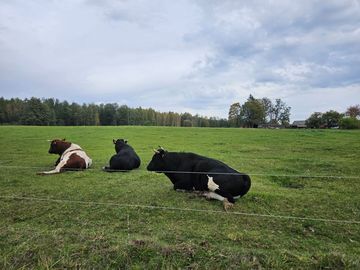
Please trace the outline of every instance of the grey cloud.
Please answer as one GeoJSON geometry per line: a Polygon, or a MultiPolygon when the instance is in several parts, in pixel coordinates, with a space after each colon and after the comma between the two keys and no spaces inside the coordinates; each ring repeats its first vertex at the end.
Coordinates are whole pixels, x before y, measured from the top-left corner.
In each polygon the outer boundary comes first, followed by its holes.
{"type": "Polygon", "coordinates": [[[320,86],[324,87],[358,83],[357,68],[360,64],[357,58],[347,61],[340,61],[346,56],[360,51],[360,13],[359,4],[355,1],[328,1],[322,4],[314,2],[297,3],[285,1],[277,1],[275,5],[258,1],[253,3],[248,2],[228,1],[221,3],[213,2],[210,9],[207,2],[199,1],[204,8],[208,23],[204,23],[204,29],[187,37],[189,41],[199,39],[212,44],[216,53],[212,57],[207,66],[199,71],[207,70],[207,74],[211,75],[220,72],[224,72],[224,68],[232,68],[235,62],[241,63],[252,60],[254,64],[255,78],[261,81],[284,83],[290,78],[277,75],[271,70],[282,68],[290,63],[294,65],[305,64],[311,69],[308,74],[304,74],[301,84],[307,88],[320,86]],[[247,28],[246,18],[252,18],[254,29],[247,28]],[[221,19],[236,13],[238,21],[221,19]],[[240,15],[245,17],[244,23],[240,15]],[[339,59],[333,59],[335,54],[339,59]],[[222,14],[215,14],[221,10],[222,14]],[[221,65],[214,65],[214,63],[221,63],[221,65]],[[338,40],[337,35],[342,38],[338,40]]]}

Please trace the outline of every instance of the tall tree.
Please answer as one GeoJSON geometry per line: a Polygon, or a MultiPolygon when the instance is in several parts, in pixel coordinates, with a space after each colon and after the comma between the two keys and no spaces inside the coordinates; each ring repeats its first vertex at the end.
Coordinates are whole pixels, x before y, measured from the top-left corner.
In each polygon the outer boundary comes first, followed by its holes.
{"type": "Polygon", "coordinates": [[[42,100],[43,104],[44,104],[48,107],[49,111],[48,120],[48,125],[55,125],[56,123],[55,105],[55,99],[51,98],[50,99],[46,99],[42,100]]]}
{"type": "Polygon", "coordinates": [[[72,118],[71,115],[71,109],[68,102],[66,101],[61,102],[57,101],[55,103],[55,109],[56,119],[57,125],[71,125],[72,118]]]}
{"type": "Polygon", "coordinates": [[[272,111],[272,116],[273,116],[271,121],[275,124],[288,125],[290,120],[290,113],[291,107],[289,107],[280,99],[276,99],[272,111]]]}
{"type": "Polygon", "coordinates": [[[6,115],[5,110],[7,101],[6,103],[6,100],[2,97],[0,97],[0,124],[2,124],[6,123],[6,115]]]}
{"type": "Polygon", "coordinates": [[[189,113],[186,112],[181,115],[181,126],[185,127],[189,127],[193,126],[193,124],[192,120],[193,116],[189,113]]]}
{"type": "Polygon", "coordinates": [[[322,117],[322,113],[320,112],[314,112],[306,121],[306,126],[310,128],[318,128],[322,127],[324,123],[322,117]]]}
{"type": "Polygon", "coordinates": [[[41,102],[41,100],[33,97],[29,100],[25,100],[25,104],[24,111],[21,118],[21,123],[25,125],[49,125],[50,123],[50,110],[47,104],[41,102]]]}
{"type": "Polygon", "coordinates": [[[350,117],[355,118],[360,116],[360,105],[354,105],[347,108],[347,110],[345,114],[350,117]]]}
{"type": "Polygon", "coordinates": [[[248,99],[243,105],[241,108],[241,111],[240,116],[241,122],[244,127],[255,128],[264,123],[265,123],[265,110],[263,105],[260,101],[255,99],[251,94],[248,99]]]}
{"type": "Polygon", "coordinates": [[[230,107],[229,111],[228,116],[229,125],[232,127],[239,127],[240,125],[240,121],[241,107],[240,103],[236,102],[238,103],[233,103],[230,107]]]}
{"type": "Polygon", "coordinates": [[[269,98],[265,97],[260,100],[259,100],[262,104],[264,108],[266,121],[267,123],[271,123],[273,118],[273,110],[274,110],[272,101],[269,98]]]}
{"type": "Polygon", "coordinates": [[[101,125],[116,125],[116,113],[118,105],[114,103],[112,104],[101,104],[100,107],[99,113],[101,125]]]}
{"type": "Polygon", "coordinates": [[[322,116],[322,121],[326,127],[330,128],[339,126],[340,121],[343,116],[343,115],[336,111],[332,110],[325,112],[322,116]]]}
{"type": "Polygon", "coordinates": [[[116,119],[117,125],[129,125],[129,111],[130,109],[125,105],[121,105],[117,110],[116,115],[116,119]]]}

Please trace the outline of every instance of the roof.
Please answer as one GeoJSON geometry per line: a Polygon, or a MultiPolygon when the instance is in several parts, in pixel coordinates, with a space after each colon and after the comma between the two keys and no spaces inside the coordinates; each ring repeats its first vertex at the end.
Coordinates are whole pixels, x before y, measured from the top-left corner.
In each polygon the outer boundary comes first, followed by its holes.
{"type": "Polygon", "coordinates": [[[291,126],[296,127],[307,127],[306,125],[306,121],[304,120],[300,120],[298,121],[294,121],[291,126]]]}
{"type": "Polygon", "coordinates": [[[299,121],[294,121],[292,125],[306,125],[306,121],[304,120],[297,120],[299,121]]]}

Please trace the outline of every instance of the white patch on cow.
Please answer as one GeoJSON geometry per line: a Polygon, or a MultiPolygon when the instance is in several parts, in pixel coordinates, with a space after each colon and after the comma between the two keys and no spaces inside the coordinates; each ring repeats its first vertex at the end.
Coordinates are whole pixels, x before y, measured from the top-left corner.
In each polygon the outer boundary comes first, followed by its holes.
{"type": "MultiPolygon", "coordinates": [[[[202,196],[206,197],[206,199],[216,199],[222,201],[226,198],[216,193],[212,192],[202,192],[201,195],[202,196]]],[[[232,197],[235,199],[239,199],[241,196],[240,195],[238,196],[232,197]]]]}
{"type": "Polygon", "coordinates": [[[219,185],[218,185],[213,181],[213,177],[211,177],[207,175],[208,179],[208,181],[207,185],[209,190],[214,191],[218,189],[219,189],[219,185]]]}
{"type": "Polygon", "coordinates": [[[43,172],[43,174],[53,174],[60,173],[61,169],[67,162],[72,154],[76,154],[84,160],[86,165],[86,169],[90,167],[92,163],[92,159],[89,158],[79,145],[75,144],[72,143],[68,149],[61,155],[59,164],[56,166],[54,170],[43,172]]]}
{"type": "MultiPolygon", "coordinates": [[[[80,150],[74,150],[76,151],[72,151],[69,156],[69,158],[71,154],[75,153],[84,160],[86,164],[86,168],[89,168],[92,164],[92,159],[88,157],[86,153],[84,152],[86,151],[80,150]]],[[[72,149],[81,149],[80,146],[76,145],[77,147],[72,149]]]]}
{"type": "Polygon", "coordinates": [[[218,194],[213,192],[206,192],[202,195],[206,197],[206,199],[215,199],[220,201],[224,201],[225,198],[218,194]]]}

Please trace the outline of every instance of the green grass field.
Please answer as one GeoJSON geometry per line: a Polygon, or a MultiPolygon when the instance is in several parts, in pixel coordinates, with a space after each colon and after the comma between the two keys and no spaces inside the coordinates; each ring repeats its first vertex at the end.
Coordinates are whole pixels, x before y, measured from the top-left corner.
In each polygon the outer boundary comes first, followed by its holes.
{"type": "Polygon", "coordinates": [[[237,269],[360,269],[360,132],[335,130],[274,130],[143,127],[24,127],[0,126],[0,269],[75,269],[237,269]],[[243,172],[250,174],[252,181],[252,187],[246,196],[238,200],[234,208],[225,214],[220,201],[207,201],[190,193],[175,192],[165,175],[146,172],[146,167],[152,156],[152,149],[159,145],[170,151],[188,151],[218,159],[243,172]],[[36,172],[51,168],[58,156],[47,154],[49,144],[46,139],[63,138],[81,145],[93,160],[93,166],[89,171],[71,172],[49,176],[37,176],[36,172]],[[127,138],[142,159],[141,169],[126,173],[105,173],[100,170],[114,153],[112,138],[127,138]],[[302,217],[310,219],[294,219],[285,217],[302,217]],[[344,223],[347,221],[358,221],[358,223],[344,223]]]}

